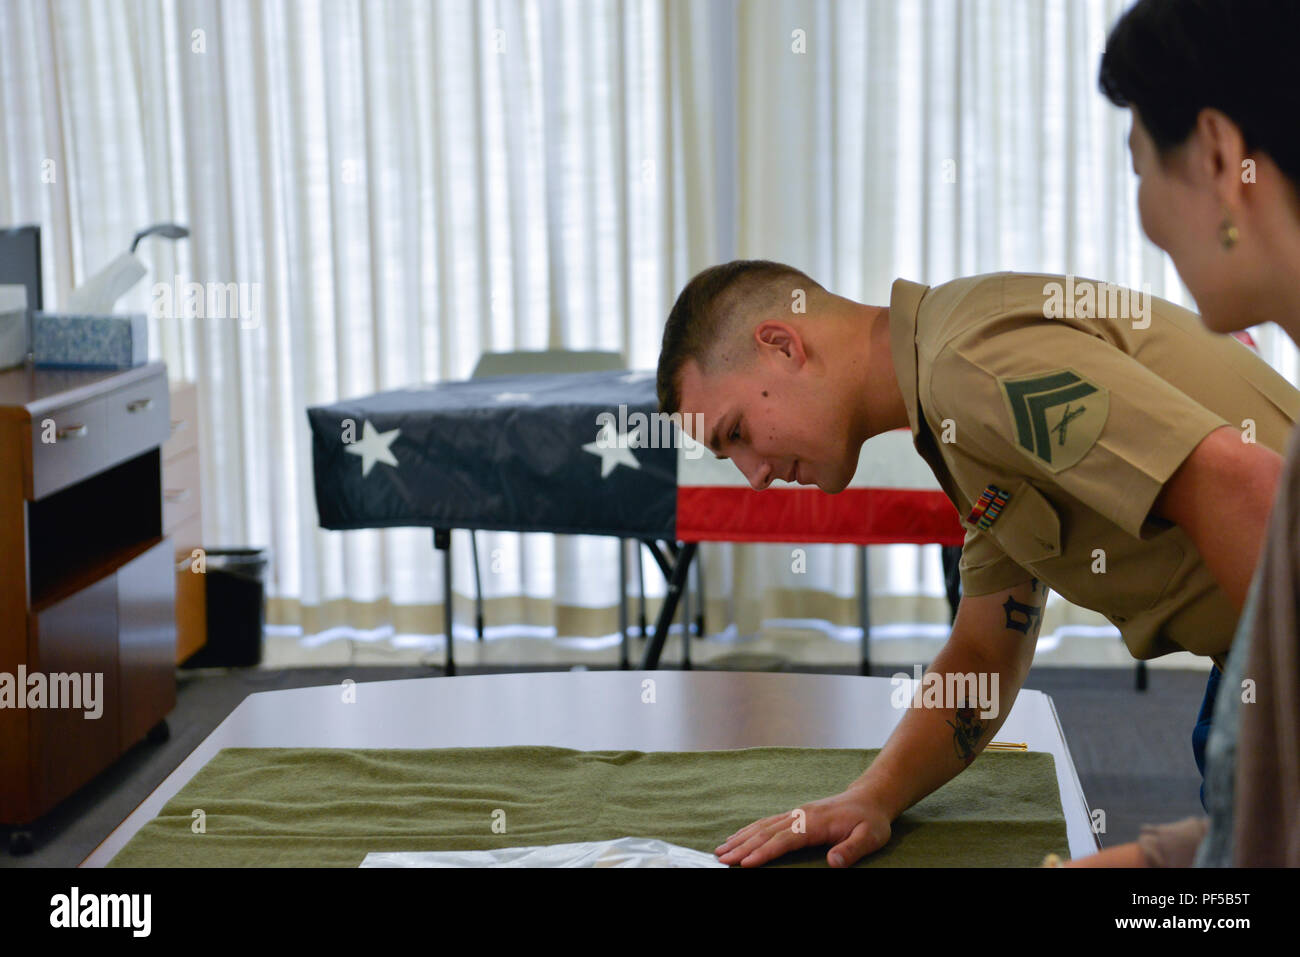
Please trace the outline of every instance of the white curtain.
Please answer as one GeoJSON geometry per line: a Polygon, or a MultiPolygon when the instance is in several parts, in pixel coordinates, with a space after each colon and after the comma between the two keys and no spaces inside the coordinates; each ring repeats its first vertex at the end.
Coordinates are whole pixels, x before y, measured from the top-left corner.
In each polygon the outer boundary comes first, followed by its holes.
{"type": "MultiPolygon", "coordinates": [[[[680,288],[699,268],[734,257],[767,257],[796,264],[841,295],[883,304],[895,276],[932,282],[997,269],[1055,270],[1150,286],[1155,294],[1187,302],[1166,259],[1140,237],[1125,143],[1127,119],[1096,92],[1095,72],[1105,31],[1123,7],[1114,0],[368,0],[4,0],[0,7],[0,222],[43,225],[48,308],[125,247],[136,229],[163,219],[188,224],[192,238],[140,247],[153,272],[121,305],[147,312],[152,282],[257,283],[257,322],[175,317],[150,322],[151,351],[179,378],[198,382],[204,430],[203,521],[208,544],[265,544],[272,552],[269,620],[316,632],[336,626],[440,632],[441,569],[427,530],[324,532],[316,524],[306,407],[420,382],[467,377],[482,350],[592,348],[623,351],[631,368],[654,368],[664,318],[680,288]]],[[[606,635],[615,629],[616,545],[610,540],[479,533],[489,624],[519,623],[571,635],[606,635]]],[[[809,617],[855,623],[856,550],[815,544],[804,575],[792,572],[789,546],[705,546],[710,622],[753,633],[765,617],[809,617]]],[[[936,549],[895,546],[871,550],[875,622],[945,621],[936,549]]],[[[472,577],[466,535],[453,537],[458,623],[471,622],[472,577]]],[[[1266,355],[1295,381],[1295,355],[1279,336],[1264,336],[1266,355]]],[[[663,595],[662,576],[646,561],[649,594],[663,595]]]]}

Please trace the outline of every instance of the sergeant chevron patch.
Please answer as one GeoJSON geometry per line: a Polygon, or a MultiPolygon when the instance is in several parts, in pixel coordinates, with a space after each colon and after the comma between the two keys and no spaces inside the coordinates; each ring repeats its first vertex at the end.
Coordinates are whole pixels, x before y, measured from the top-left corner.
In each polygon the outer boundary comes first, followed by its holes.
{"type": "Polygon", "coordinates": [[[1109,407],[1109,391],[1070,369],[1062,369],[1050,373],[997,379],[1007,406],[1018,447],[1053,473],[1069,468],[1081,460],[1096,442],[1106,423],[1109,407]]]}

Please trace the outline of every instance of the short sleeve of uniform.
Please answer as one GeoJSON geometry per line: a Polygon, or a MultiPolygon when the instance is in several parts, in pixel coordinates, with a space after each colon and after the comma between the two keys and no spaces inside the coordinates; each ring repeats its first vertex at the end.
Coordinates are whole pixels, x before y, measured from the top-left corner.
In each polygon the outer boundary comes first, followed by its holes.
{"type": "MultiPolygon", "coordinates": [[[[1009,322],[994,335],[978,329],[953,339],[935,359],[930,386],[933,412],[956,423],[956,453],[974,456],[995,470],[1022,475],[1043,487],[1051,484],[1135,537],[1142,537],[1142,527],[1164,484],[1205,437],[1228,422],[1102,337],[1060,321],[1042,320],[1009,322]]],[[[972,552],[970,563],[982,561],[984,553],[972,552]]]]}
{"type": "Polygon", "coordinates": [[[963,594],[971,596],[984,595],[1002,591],[1029,580],[1033,574],[1004,553],[998,545],[987,535],[974,529],[968,529],[964,540],[959,568],[963,594]]]}

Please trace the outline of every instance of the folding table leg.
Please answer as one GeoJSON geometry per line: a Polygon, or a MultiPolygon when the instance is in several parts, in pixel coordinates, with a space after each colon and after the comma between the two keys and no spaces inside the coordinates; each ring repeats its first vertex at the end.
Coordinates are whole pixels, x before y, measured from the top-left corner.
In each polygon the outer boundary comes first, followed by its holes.
{"type": "Polygon", "coordinates": [[[443,570],[444,602],[444,625],[446,638],[445,670],[447,676],[455,676],[453,641],[452,574],[452,558],[450,542],[451,536],[449,529],[440,529],[434,528],[434,548],[444,552],[443,570]]]}
{"type": "Polygon", "coordinates": [[[706,636],[705,615],[705,607],[706,603],[705,588],[704,566],[702,553],[697,553],[697,559],[694,563],[694,568],[696,583],[696,592],[698,600],[696,618],[696,637],[702,639],[706,636]]]}
{"type": "Polygon", "coordinates": [[[479,560],[476,534],[474,530],[469,530],[472,555],[472,563],[474,571],[475,591],[476,624],[477,640],[481,642],[484,638],[484,625],[483,602],[479,560]]]}
{"type": "Polygon", "coordinates": [[[618,542],[619,560],[619,591],[618,616],[620,640],[620,668],[625,671],[630,669],[628,626],[627,571],[627,550],[628,540],[619,538],[618,542]]]}
{"type": "Polygon", "coordinates": [[[867,546],[858,546],[859,559],[858,570],[858,584],[859,612],[861,628],[861,652],[860,673],[868,677],[871,673],[870,656],[870,619],[868,583],[869,579],[867,550],[867,546]]]}
{"type": "Polygon", "coordinates": [[[683,607],[682,622],[683,626],[682,643],[683,648],[682,659],[682,670],[692,670],[691,661],[691,633],[693,622],[691,577],[689,569],[683,581],[683,607]]]}
{"type": "Polygon", "coordinates": [[[960,569],[961,546],[940,546],[946,593],[950,608],[950,623],[954,623],[961,598],[960,569]]]}
{"type": "MultiPolygon", "coordinates": [[[[686,543],[674,557],[675,564],[670,564],[651,543],[646,543],[668,579],[668,587],[664,602],[657,617],[653,636],[647,643],[642,662],[642,669],[653,670],[659,668],[659,661],[668,633],[669,628],[676,613],[684,581],[697,548],[697,543],[686,543]]],[[[668,547],[669,552],[675,551],[675,547],[668,547]]]]}
{"type": "Polygon", "coordinates": [[[646,599],[644,565],[642,543],[637,539],[635,549],[639,597],[639,616],[638,621],[639,635],[642,640],[648,638],[648,625],[646,599]]]}

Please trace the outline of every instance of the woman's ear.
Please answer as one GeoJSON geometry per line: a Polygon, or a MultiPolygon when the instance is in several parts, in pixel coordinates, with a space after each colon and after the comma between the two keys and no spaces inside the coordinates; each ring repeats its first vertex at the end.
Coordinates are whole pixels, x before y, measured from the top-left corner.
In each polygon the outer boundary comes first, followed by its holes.
{"type": "Polygon", "coordinates": [[[1199,112],[1192,139],[1195,143],[1195,173],[1208,178],[1213,183],[1220,202],[1228,206],[1235,206],[1240,200],[1242,191],[1247,183],[1253,181],[1253,176],[1246,176],[1248,168],[1253,168],[1253,161],[1247,154],[1244,136],[1235,122],[1219,110],[1206,107],[1199,112]]]}

